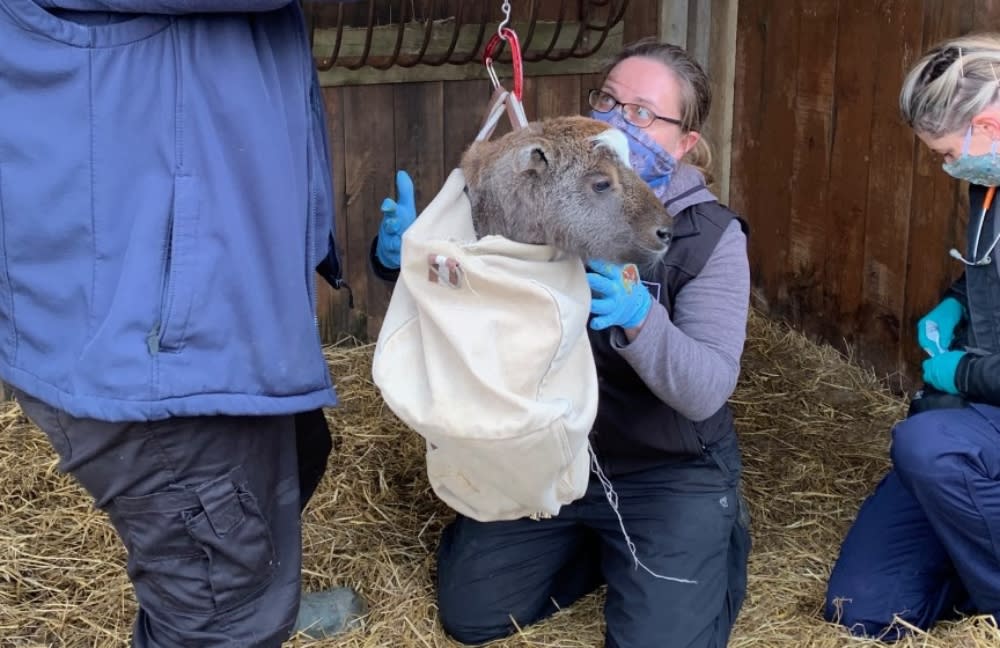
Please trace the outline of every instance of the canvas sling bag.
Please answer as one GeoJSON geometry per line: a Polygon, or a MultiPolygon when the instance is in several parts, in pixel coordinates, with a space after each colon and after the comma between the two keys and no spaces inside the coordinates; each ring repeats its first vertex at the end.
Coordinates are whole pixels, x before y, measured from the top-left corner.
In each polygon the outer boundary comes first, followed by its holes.
{"type": "Polygon", "coordinates": [[[433,200],[403,235],[400,273],[374,350],[373,379],[390,410],[426,440],[427,476],[436,495],[457,512],[481,522],[556,515],[561,507],[583,496],[589,479],[588,437],[596,416],[598,389],[595,364],[586,330],[591,297],[582,261],[549,246],[523,244],[495,235],[476,240],[465,180],[460,168],[454,170],[433,200]]]}

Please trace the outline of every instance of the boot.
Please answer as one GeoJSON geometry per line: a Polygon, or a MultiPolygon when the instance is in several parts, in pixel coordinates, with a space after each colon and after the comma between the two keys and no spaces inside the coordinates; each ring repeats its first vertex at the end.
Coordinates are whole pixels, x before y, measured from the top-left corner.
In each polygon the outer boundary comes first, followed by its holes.
{"type": "Polygon", "coordinates": [[[345,587],[337,587],[326,590],[302,594],[297,620],[293,632],[310,639],[326,639],[358,627],[360,618],[367,613],[367,604],[353,589],[345,587]]]}

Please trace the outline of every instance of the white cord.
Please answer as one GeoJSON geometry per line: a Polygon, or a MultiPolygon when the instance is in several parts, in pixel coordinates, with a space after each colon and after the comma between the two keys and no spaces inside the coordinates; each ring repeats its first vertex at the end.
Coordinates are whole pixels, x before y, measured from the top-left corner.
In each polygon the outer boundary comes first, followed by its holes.
{"type": "Polygon", "coordinates": [[[588,443],[588,450],[590,455],[592,472],[597,476],[601,483],[608,501],[617,518],[628,548],[634,560],[636,569],[641,568],[654,577],[659,579],[686,584],[697,584],[697,581],[661,575],[651,570],[638,558],[636,546],[626,531],[623,520],[618,508],[618,496],[611,483],[602,470],[592,446],[588,443]]]}

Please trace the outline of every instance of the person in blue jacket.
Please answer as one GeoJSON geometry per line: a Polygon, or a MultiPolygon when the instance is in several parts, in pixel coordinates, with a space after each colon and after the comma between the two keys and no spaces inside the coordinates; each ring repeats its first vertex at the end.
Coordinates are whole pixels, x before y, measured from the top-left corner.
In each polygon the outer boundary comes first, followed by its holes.
{"type": "Polygon", "coordinates": [[[1000,274],[998,201],[994,197],[1000,174],[1000,33],[973,34],[943,42],[926,52],[905,77],[900,97],[901,114],[920,140],[943,159],[943,172],[968,183],[970,211],[966,251],[949,251],[965,270],[940,301],[918,324],[917,339],[925,353],[922,396],[912,400],[909,415],[892,430],[891,469],[862,505],[844,541],[828,583],[825,617],[848,627],[855,634],[895,640],[915,629],[926,630],[941,620],[967,613],[991,615],[1000,620],[1000,274]]]}
{"type": "Polygon", "coordinates": [[[321,409],[336,403],[316,324],[316,269],[338,288],[342,279],[333,241],[332,191],[322,103],[300,4],[286,0],[0,0],[0,379],[9,384],[25,412],[51,440],[63,470],[73,475],[108,515],[128,551],[127,569],[139,604],[132,645],[144,647],[278,646],[297,626],[322,634],[339,630],[364,607],[352,590],[336,588],[300,598],[300,512],[323,472],[331,441],[321,409]]]}

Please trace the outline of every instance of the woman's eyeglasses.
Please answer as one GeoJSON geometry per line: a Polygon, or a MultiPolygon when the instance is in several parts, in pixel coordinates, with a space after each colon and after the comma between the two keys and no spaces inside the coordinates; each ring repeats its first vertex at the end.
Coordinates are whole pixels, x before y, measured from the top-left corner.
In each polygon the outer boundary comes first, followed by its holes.
{"type": "Polygon", "coordinates": [[[610,112],[618,106],[622,106],[622,114],[625,121],[639,128],[646,128],[658,119],[682,127],[682,121],[675,118],[659,116],[646,107],[636,104],[619,102],[615,97],[601,90],[594,89],[589,91],[588,99],[591,107],[596,111],[602,113],[610,112]]]}

